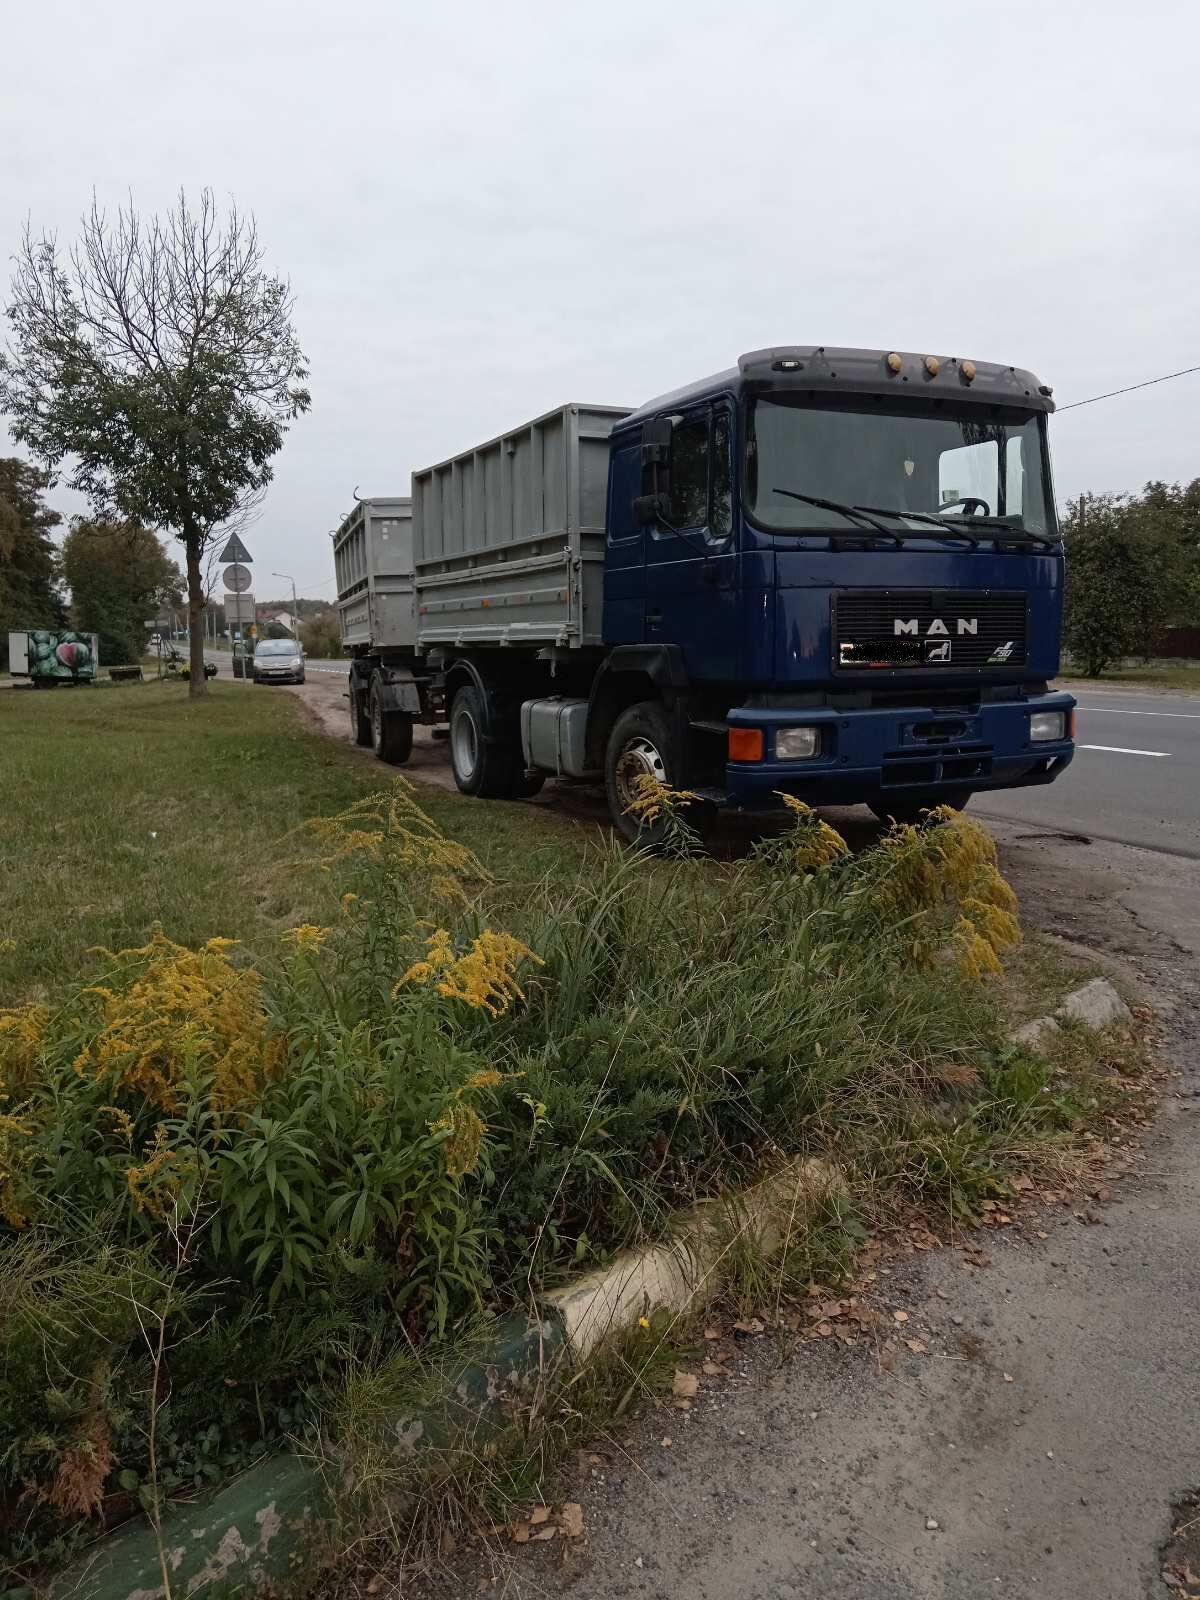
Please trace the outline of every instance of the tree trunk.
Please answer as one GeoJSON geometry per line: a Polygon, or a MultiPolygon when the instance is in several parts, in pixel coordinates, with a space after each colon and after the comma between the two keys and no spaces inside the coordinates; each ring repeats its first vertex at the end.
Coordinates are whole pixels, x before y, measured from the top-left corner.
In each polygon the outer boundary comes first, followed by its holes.
{"type": "Polygon", "coordinates": [[[205,602],[201,556],[201,540],[196,534],[187,536],[185,543],[188,592],[189,643],[189,699],[207,694],[207,682],[204,671],[205,619],[205,602]]]}

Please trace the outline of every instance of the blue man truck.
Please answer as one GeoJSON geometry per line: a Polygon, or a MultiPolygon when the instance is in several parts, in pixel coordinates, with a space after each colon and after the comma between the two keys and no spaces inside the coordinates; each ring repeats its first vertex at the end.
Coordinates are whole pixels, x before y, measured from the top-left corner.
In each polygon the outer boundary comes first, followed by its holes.
{"type": "Polygon", "coordinates": [[[511,798],[535,794],[547,776],[604,782],[614,824],[631,839],[639,830],[627,810],[643,773],[697,794],[708,807],[760,808],[789,793],[814,804],[865,803],[881,816],[908,819],[941,802],[960,808],[978,791],[1052,782],[1072,760],[1074,700],[1050,687],[1059,665],[1064,563],[1053,499],[1047,429],[1053,393],[1029,372],[1010,366],[894,351],[789,346],[743,354],[735,367],[632,409],[571,404],[412,475],[411,496],[358,503],[333,537],[354,735],[386,761],[407,760],[415,723],[445,724],[457,787],[470,795],[511,798]]]}

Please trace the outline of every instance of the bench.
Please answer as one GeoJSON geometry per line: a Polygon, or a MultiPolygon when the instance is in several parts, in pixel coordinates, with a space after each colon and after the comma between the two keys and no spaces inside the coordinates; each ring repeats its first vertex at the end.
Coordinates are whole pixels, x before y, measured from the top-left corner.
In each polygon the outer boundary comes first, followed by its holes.
{"type": "Polygon", "coordinates": [[[113,683],[135,681],[143,681],[143,671],[141,665],[126,665],[124,666],[114,666],[109,668],[109,678],[113,683]]]}

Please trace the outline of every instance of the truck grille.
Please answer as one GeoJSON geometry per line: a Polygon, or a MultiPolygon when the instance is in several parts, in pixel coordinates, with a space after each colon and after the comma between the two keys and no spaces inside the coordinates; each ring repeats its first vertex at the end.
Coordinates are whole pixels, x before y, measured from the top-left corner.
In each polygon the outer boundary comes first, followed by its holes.
{"type": "Polygon", "coordinates": [[[966,591],[891,590],[838,592],[831,597],[834,670],[848,671],[932,669],[949,670],[999,669],[1026,665],[1027,602],[1024,592],[966,591]]]}

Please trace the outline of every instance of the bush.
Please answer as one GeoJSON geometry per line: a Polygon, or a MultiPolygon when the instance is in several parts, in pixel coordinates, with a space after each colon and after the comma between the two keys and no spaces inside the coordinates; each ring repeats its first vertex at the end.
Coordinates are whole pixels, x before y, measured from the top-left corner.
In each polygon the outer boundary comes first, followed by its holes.
{"type": "MultiPolygon", "coordinates": [[[[57,1004],[0,1013],[0,1212],[11,1266],[35,1241],[66,1285],[71,1273],[150,1286],[116,1294],[94,1351],[75,1341],[68,1317],[61,1356],[68,1429],[48,1420],[36,1365],[17,1365],[0,1450],[14,1489],[28,1472],[31,1436],[43,1506],[68,1519],[100,1510],[104,1480],[144,1489],[147,1325],[169,1326],[166,1487],[202,1480],[288,1428],[296,1429],[347,1352],[400,1327],[410,1349],[524,1301],[531,1287],[668,1228],[673,1212],[790,1155],[822,1152],[850,1162],[870,1184],[911,1188],[924,1175],[947,1207],[968,1211],[1001,1171],[1013,1130],[997,1107],[1031,1099],[994,1079],[995,1094],[966,1097],[952,1120],[937,1109],[955,1085],[983,1084],[1003,1057],[994,1002],[982,981],[1020,933],[989,837],[946,810],[921,827],[897,827],[853,858],[837,834],[794,802],[792,828],[729,867],[696,859],[681,797],[646,796],[668,821],[665,859],[600,845],[577,884],[498,885],[465,847],[444,836],[401,781],[306,829],[296,869],[330,873],[344,892],[335,927],[303,925],[286,934],[270,971],[240,965],[236,946],[218,938],[192,951],[157,930],[142,948],[98,953],[99,970],[57,1004]],[[94,1218],[104,1242],[81,1246],[74,1218],[94,1218]],[[55,1498],[67,1458],[83,1487],[55,1498]]],[[[63,1286],[57,1301],[87,1304],[88,1295],[63,1286]]]]}

